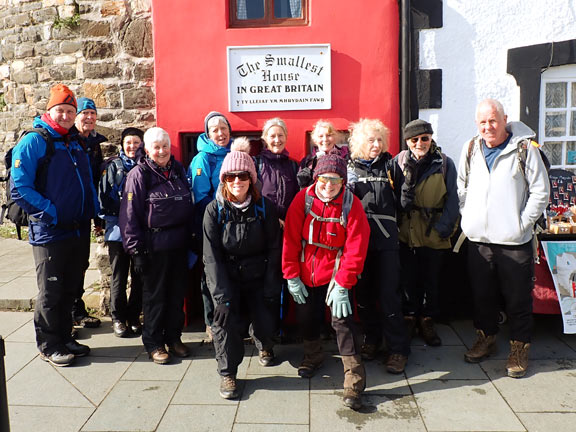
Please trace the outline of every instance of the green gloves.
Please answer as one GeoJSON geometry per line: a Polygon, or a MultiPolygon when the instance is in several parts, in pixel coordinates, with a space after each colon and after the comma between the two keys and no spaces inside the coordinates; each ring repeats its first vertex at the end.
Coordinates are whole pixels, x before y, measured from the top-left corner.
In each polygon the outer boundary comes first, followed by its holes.
{"type": "Polygon", "coordinates": [[[288,288],[290,293],[294,299],[295,302],[299,304],[306,304],[306,297],[308,296],[308,292],[305,286],[299,277],[294,277],[296,278],[288,279],[288,288]]]}
{"type": "Polygon", "coordinates": [[[336,282],[333,288],[329,294],[326,303],[331,308],[333,316],[339,319],[345,317],[352,314],[352,310],[349,298],[348,292],[349,290],[341,286],[336,282]]]}

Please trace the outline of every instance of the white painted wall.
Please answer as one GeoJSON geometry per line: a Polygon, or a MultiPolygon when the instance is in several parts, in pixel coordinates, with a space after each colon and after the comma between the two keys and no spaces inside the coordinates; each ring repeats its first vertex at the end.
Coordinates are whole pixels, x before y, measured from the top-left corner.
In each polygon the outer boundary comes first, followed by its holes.
{"type": "Polygon", "coordinates": [[[510,120],[519,120],[520,91],[513,76],[507,74],[507,51],[511,48],[576,39],[576,0],[443,0],[443,28],[420,31],[420,69],[442,68],[443,72],[442,94],[442,108],[421,110],[419,116],[433,124],[436,140],[443,150],[458,163],[461,146],[477,132],[474,121],[475,108],[478,102],[489,97],[501,100],[510,120]]]}

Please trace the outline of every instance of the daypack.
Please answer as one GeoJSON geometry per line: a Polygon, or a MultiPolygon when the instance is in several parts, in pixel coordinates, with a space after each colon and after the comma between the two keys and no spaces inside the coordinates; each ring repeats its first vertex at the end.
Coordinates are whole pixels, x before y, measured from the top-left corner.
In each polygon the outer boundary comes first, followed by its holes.
{"type": "Polygon", "coordinates": [[[0,223],[3,223],[4,217],[11,221],[15,224],[17,233],[18,239],[22,240],[21,231],[21,226],[28,226],[29,221],[27,213],[12,200],[11,191],[13,183],[11,178],[12,156],[13,150],[28,133],[37,133],[43,138],[46,144],[46,153],[38,162],[35,178],[35,188],[40,194],[44,191],[46,183],[47,169],[55,150],[53,138],[47,129],[41,128],[33,128],[22,132],[16,144],[7,151],[4,160],[6,176],[1,179],[6,182],[6,202],[2,206],[2,210],[0,216],[0,223]]]}
{"type": "MultiPolygon", "coordinates": [[[[224,206],[223,206],[221,202],[217,200],[218,210],[218,222],[222,227],[231,220],[230,215],[230,210],[224,206]]],[[[254,218],[260,221],[266,218],[266,212],[265,201],[266,200],[262,199],[262,205],[260,206],[254,203],[254,218]]]]}

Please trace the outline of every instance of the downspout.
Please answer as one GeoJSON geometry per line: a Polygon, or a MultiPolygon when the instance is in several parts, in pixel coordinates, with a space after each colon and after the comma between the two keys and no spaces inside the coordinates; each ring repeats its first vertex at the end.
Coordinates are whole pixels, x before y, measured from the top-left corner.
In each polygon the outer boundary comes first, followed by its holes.
{"type": "MultiPolygon", "coordinates": [[[[411,5],[411,0],[400,0],[400,128],[400,132],[411,119],[411,108],[410,103],[411,97],[410,93],[411,85],[411,19],[410,13],[411,5]]],[[[406,149],[406,145],[403,139],[400,139],[400,149],[406,149]]]]}

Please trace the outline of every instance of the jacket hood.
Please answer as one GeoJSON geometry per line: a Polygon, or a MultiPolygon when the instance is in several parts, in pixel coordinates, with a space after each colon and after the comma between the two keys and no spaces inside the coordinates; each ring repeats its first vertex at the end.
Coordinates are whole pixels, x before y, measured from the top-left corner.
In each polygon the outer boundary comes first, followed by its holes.
{"type": "Polygon", "coordinates": [[[211,140],[208,137],[204,132],[199,137],[197,141],[197,148],[198,152],[203,152],[216,155],[221,155],[225,156],[230,150],[230,146],[232,142],[231,139],[226,147],[221,147],[216,144],[211,140]]]}
{"type": "Polygon", "coordinates": [[[520,140],[525,139],[534,139],[536,135],[532,129],[522,122],[518,121],[510,122],[506,125],[506,131],[512,134],[512,139],[511,141],[515,143],[520,140]]]}

